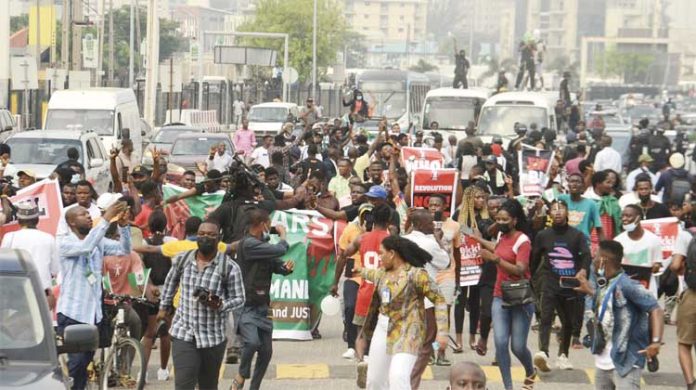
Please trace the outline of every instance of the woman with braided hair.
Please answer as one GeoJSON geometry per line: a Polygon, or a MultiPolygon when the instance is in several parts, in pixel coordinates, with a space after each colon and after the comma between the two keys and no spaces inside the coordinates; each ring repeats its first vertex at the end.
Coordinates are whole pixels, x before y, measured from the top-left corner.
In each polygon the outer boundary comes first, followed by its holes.
{"type": "MultiPolygon", "coordinates": [[[[469,271],[462,267],[462,260],[470,261],[477,258],[480,245],[475,241],[466,235],[461,234],[461,247],[454,248],[456,285],[459,291],[455,304],[455,309],[454,313],[457,349],[453,352],[461,354],[463,342],[463,327],[465,312],[468,308],[469,314],[469,346],[483,356],[487,350],[487,340],[490,329],[491,319],[490,308],[492,300],[492,295],[496,272],[495,266],[483,264],[480,281],[473,285],[462,277],[469,271]],[[476,343],[476,334],[480,319],[480,325],[481,339],[476,343]],[[481,296],[482,291],[486,297],[481,296]]],[[[478,186],[469,186],[464,190],[461,205],[452,218],[460,224],[462,233],[475,231],[479,231],[484,237],[489,238],[488,231],[493,222],[490,218],[487,207],[488,194],[478,186]]],[[[483,263],[479,258],[479,263],[483,263]]]]}

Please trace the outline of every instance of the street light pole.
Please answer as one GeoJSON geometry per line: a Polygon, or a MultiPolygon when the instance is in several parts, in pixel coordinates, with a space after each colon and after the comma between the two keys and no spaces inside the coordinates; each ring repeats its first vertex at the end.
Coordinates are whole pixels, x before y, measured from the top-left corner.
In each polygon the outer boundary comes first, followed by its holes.
{"type": "Polygon", "coordinates": [[[316,90],[316,71],[317,49],[317,4],[317,0],[313,0],[313,24],[312,47],[312,92],[310,97],[314,97],[316,90]]]}
{"type": "Polygon", "coordinates": [[[135,45],[134,41],[135,35],[135,20],[134,16],[135,0],[130,0],[130,25],[129,48],[129,87],[133,89],[134,83],[134,55],[135,45]]]}

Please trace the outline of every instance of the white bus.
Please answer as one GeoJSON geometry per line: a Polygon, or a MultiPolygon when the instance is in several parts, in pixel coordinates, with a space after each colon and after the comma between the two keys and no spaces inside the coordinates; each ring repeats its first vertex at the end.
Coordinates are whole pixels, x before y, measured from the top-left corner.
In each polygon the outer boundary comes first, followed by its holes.
{"type": "Polygon", "coordinates": [[[484,103],[490,95],[490,91],[482,88],[463,89],[447,88],[437,88],[429,91],[426,95],[422,110],[420,127],[424,130],[431,130],[431,124],[436,121],[438,125],[438,132],[448,135],[455,135],[458,139],[465,136],[464,130],[470,120],[476,123],[477,118],[484,103]]]}
{"type": "Polygon", "coordinates": [[[539,130],[546,127],[555,131],[556,125],[554,106],[544,94],[533,92],[504,92],[490,97],[483,105],[478,120],[478,134],[487,140],[496,135],[501,136],[507,145],[509,140],[517,137],[514,128],[515,123],[524,124],[529,128],[534,122],[539,130]]]}

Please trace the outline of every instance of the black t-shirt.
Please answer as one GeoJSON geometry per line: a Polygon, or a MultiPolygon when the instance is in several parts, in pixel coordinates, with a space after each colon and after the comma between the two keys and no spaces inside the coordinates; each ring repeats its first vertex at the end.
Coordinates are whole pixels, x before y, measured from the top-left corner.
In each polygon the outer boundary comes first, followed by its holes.
{"type": "MultiPolygon", "coordinates": [[[[172,260],[160,253],[147,253],[142,255],[142,258],[144,266],[151,269],[150,278],[151,282],[156,286],[163,285],[168,274],[172,266],[172,260]]],[[[150,239],[146,238],[145,240],[148,245],[161,245],[164,243],[162,237],[154,234],[150,239]]]]}
{"type": "Polygon", "coordinates": [[[653,219],[671,217],[671,213],[667,207],[664,204],[655,202],[653,206],[647,209],[643,209],[643,219],[653,219]]]}
{"type": "Polygon", "coordinates": [[[348,222],[352,221],[359,216],[359,209],[360,205],[357,205],[351,204],[340,209],[346,213],[346,219],[348,222]]]}
{"type": "Polygon", "coordinates": [[[567,225],[561,228],[551,227],[539,232],[534,239],[530,261],[530,271],[534,274],[541,271],[543,280],[543,291],[552,294],[559,294],[565,296],[571,296],[576,294],[574,290],[561,288],[559,284],[560,277],[574,277],[582,269],[589,270],[590,258],[590,253],[586,238],[583,233],[576,229],[567,225]]]}
{"type": "Polygon", "coordinates": [[[244,236],[244,232],[247,225],[248,218],[247,214],[250,209],[259,208],[271,213],[276,209],[276,200],[266,200],[255,202],[241,200],[225,201],[207,217],[212,220],[217,221],[220,226],[223,236],[222,241],[226,243],[231,243],[240,239],[244,236]]]}

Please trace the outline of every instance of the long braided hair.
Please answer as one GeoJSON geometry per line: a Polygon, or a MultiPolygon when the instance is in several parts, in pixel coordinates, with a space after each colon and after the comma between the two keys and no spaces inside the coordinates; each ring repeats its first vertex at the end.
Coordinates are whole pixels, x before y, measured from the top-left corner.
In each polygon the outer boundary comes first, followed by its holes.
{"type": "MultiPolygon", "coordinates": [[[[472,229],[476,229],[478,228],[476,220],[475,197],[480,194],[485,194],[485,191],[479,187],[471,185],[464,190],[461,204],[459,210],[458,221],[460,225],[467,226],[472,229]]],[[[489,215],[486,204],[485,202],[483,208],[479,212],[479,216],[484,219],[488,219],[489,215]]]]}

